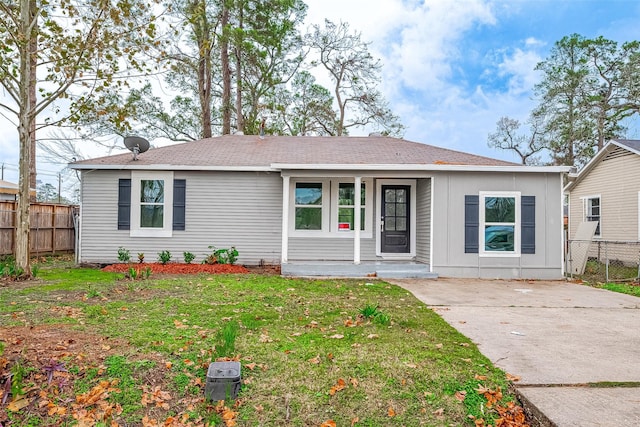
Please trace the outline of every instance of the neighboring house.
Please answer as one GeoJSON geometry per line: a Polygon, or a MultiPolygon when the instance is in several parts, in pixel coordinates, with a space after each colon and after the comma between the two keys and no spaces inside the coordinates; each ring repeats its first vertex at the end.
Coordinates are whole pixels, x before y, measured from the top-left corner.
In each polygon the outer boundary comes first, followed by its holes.
{"type": "Polygon", "coordinates": [[[598,240],[621,241],[640,241],[640,140],[630,140],[616,139],[609,142],[577,175],[569,175],[570,181],[565,190],[569,198],[569,238],[573,239],[579,224],[585,221],[598,221],[594,238],[598,240]]]}
{"type": "Polygon", "coordinates": [[[298,137],[229,135],[159,148],[142,153],[135,162],[131,153],[81,161],[69,166],[81,172],[81,220],[78,253],[80,262],[115,262],[120,245],[135,253],[144,252],[149,260],[164,249],[180,258],[183,251],[191,251],[202,260],[211,244],[219,248],[237,247],[241,264],[281,264],[283,274],[308,275],[366,275],[391,276],[430,275],[499,278],[559,278],[563,276],[562,212],[563,175],[569,168],[525,166],[400,139],[372,135],[368,137],[298,137]]]}
{"type": "Polygon", "coordinates": [[[4,180],[0,180],[0,201],[13,201],[17,200],[18,189],[18,185],[4,180]]]}

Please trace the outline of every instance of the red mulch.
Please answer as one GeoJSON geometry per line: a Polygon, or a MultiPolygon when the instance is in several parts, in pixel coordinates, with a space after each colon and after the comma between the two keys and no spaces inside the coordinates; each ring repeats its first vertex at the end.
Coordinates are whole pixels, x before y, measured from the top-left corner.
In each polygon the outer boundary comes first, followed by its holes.
{"type": "Polygon", "coordinates": [[[129,271],[129,268],[134,268],[140,272],[144,271],[146,268],[150,268],[152,273],[157,274],[197,274],[201,273],[220,274],[242,274],[249,273],[248,269],[241,265],[219,264],[195,264],[173,263],[162,264],[158,263],[137,263],[133,264],[114,264],[104,267],[102,271],[125,273],[129,271]]]}

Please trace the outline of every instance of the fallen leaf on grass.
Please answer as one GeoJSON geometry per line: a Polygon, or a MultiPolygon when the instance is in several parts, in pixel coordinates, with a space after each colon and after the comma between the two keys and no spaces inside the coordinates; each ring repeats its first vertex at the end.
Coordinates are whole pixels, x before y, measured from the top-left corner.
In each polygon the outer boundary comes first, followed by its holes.
{"type": "Polygon", "coordinates": [[[308,363],[309,362],[313,364],[320,364],[320,357],[318,354],[316,357],[309,359],[308,358],[308,363]]]}
{"type": "Polygon", "coordinates": [[[22,409],[29,405],[33,399],[23,398],[20,399],[11,401],[7,406],[7,410],[14,412],[20,411],[22,409]]]}
{"type": "Polygon", "coordinates": [[[379,335],[377,334],[370,334],[366,337],[369,339],[375,339],[379,338],[379,335]]]}
{"type": "Polygon", "coordinates": [[[481,375],[475,374],[474,378],[477,380],[482,381],[487,380],[487,376],[483,375],[481,375]]]}
{"type": "Polygon", "coordinates": [[[387,413],[389,417],[394,417],[396,414],[395,410],[391,407],[389,407],[387,413]]]}
{"type": "Polygon", "coordinates": [[[173,322],[176,328],[179,329],[184,329],[189,327],[182,322],[178,320],[174,320],[173,322]]]}
{"type": "Polygon", "coordinates": [[[350,378],[350,382],[354,388],[357,388],[359,384],[358,380],[355,378],[350,378]]]}
{"type": "Polygon", "coordinates": [[[323,422],[320,427],[335,427],[337,426],[335,421],[331,420],[326,420],[328,421],[323,422]]]}
{"type": "Polygon", "coordinates": [[[331,336],[328,338],[335,339],[340,339],[344,338],[344,335],[340,334],[335,334],[331,336]]]}
{"type": "Polygon", "coordinates": [[[443,344],[441,343],[439,343],[434,346],[438,349],[442,349],[443,348],[443,344]]]}
{"type": "Polygon", "coordinates": [[[329,395],[333,396],[337,393],[335,392],[341,391],[346,388],[346,383],[344,379],[340,378],[334,386],[330,388],[329,395]]]}
{"type": "Polygon", "coordinates": [[[353,419],[352,417],[351,423],[351,427],[352,427],[357,423],[359,422],[359,417],[354,417],[353,419]]]}
{"type": "Polygon", "coordinates": [[[273,338],[272,340],[266,333],[262,333],[260,336],[259,341],[261,343],[269,343],[273,342],[273,338]]]}
{"type": "Polygon", "coordinates": [[[437,417],[443,417],[444,415],[444,409],[442,408],[440,408],[436,410],[431,413],[437,417]]]}
{"type": "Polygon", "coordinates": [[[457,391],[454,396],[455,396],[455,398],[461,402],[465,402],[464,401],[466,397],[466,391],[457,391]]]}
{"type": "Polygon", "coordinates": [[[245,367],[252,371],[253,371],[256,366],[256,363],[248,363],[250,364],[245,364],[245,367]]]}

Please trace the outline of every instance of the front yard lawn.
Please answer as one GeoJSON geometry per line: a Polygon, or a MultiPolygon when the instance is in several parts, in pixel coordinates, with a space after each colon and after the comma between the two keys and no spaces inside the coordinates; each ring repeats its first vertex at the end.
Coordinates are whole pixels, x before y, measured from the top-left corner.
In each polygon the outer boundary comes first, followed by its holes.
{"type": "Polygon", "coordinates": [[[508,392],[505,373],[492,366],[473,344],[405,290],[381,281],[289,279],[271,275],[211,275],[181,276],[132,281],[122,279],[123,275],[87,269],[42,267],[35,282],[0,282],[0,402],[0,425],[25,425],[262,426],[437,426],[494,424],[497,417],[494,401],[505,408],[513,398],[508,392]],[[208,363],[224,357],[242,362],[242,388],[237,400],[217,404],[203,400],[208,363]]]}

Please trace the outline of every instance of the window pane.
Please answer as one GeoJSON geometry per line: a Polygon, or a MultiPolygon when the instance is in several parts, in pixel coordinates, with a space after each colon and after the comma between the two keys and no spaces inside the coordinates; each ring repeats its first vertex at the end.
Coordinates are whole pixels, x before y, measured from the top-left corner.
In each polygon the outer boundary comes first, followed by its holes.
{"type": "Polygon", "coordinates": [[[397,217],[396,220],[396,230],[399,231],[406,231],[406,218],[402,217],[397,217]]]}
{"type": "Polygon", "coordinates": [[[396,205],[391,203],[386,203],[385,206],[385,216],[394,216],[396,215],[396,211],[395,209],[396,205]]]}
{"type": "Polygon", "coordinates": [[[295,205],[322,205],[322,183],[296,183],[295,196],[295,205]]]}
{"type": "Polygon", "coordinates": [[[338,196],[340,205],[355,205],[355,197],[354,184],[344,183],[339,183],[339,192],[338,196]]]}
{"type": "Polygon", "coordinates": [[[406,199],[406,190],[404,189],[397,189],[396,192],[396,201],[400,203],[405,203],[406,199]]]}
{"type": "Polygon", "coordinates": [[[396,207],[396,215],[405,217],[406,215],[406,204],[402,203],[403,204],[397,204],[396,207]]]}
{"type": "Polygon", "coordinates": [[[142,205],[141,208],[140,226],[146,228],[163,228],[163,216],[164,206],[160,205],[142,205]]]}
{"type": "Polygon", "coordinates": [[[515,226],[485,226],[485,251],[493,251],[514,252],[514,246],[515,226]]]}
{"type": "Polygon", "coordinates": [[[353,230],[354,228],[354,209],[352,208],[339,208],[338,211],[338,222],[341,223],[349,223],[349,230],[353,230]]]}
{"type": "MultiPolygon", "coordinates": [[[[350,183],[340,183],[339,186],[339,194],[338,192],[339,205],[355,205],[355,195],[354,184],[350,183]]],[[[365,205],[365,193],[366,195],[365,186],[364,182],[361,186],[361,205],[365,205]]]]}
{"type": "Polygon", "coordinates": [[[390,217],[392,218],[385,218],[385,219],[384,229],[387,231],[395,231],[396,229],[396,222],[394,217],[390,217]]]}
{"type": "Polygon", "coordinates": [[[321,230],[322,226],[322,209],[320,208],[311,207],[307,208],[303,207],[297,207],[295,211],[296,220],[295,225],[295,230],[321,230]]]}
{"type": "Polygon", "coordinates": [[[164,203],[164,180],[141,180],[141,192],[140,201],[143,203],[164,203]]]}
{"type": "Polygon", "coordinates": [[[365,230],[365,220],[366,216],[365,213],[365,209],[363,206],[361,209],[361,230],[365,230]]]}
{"type": "Polygon", "coordinates": [[[395,202],[396,200],[396,195],[395,190],[391,189],[386,189],[385,192],[385,201],[388,202],[395,202]]]}
{"type": "Polygon", "coordinates": [[[485,200],[485,222],[514,223],[515,221],[515,198],[511,197],[487,197],[485,200]]]}

